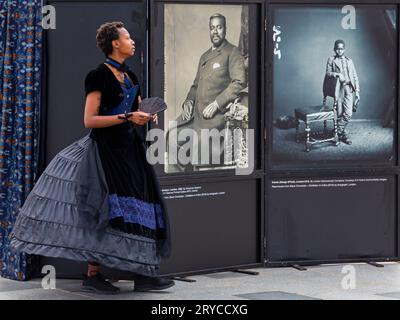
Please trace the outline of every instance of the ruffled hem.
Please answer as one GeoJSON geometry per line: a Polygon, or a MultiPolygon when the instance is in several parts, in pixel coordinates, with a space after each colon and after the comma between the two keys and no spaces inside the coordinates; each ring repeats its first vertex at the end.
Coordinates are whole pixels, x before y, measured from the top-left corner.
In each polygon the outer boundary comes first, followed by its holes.
{"type": "Polygon", "coordinates": [[[166,236],[167,229],[165,229],[164,238],[156,240],[138,235],[122,232],[111,227],[109,221],[108,188],[96,142],[87,135],[59,152],[47,167],[28,196],[19,213],[11,235],[11,246],[18,250],[31,254],[82,261],[96,261],[108,267],[148,275],[154,275],[158,273],[161,258],[169,251],[166,236]]]}
{"type": "Polygon", "coordinates": [[[69,259],[69,260],[86,262],[91,261],[99,261],[104,266],[115,269],[127,271],[149,276],[155,276],[159,275],[159,266],[153,266],[136,263],[132,261],[114,257],[99,253],[87,252],[83,250],[79,250],[68,248],[59,247],[47,245],[43,245],[35,244],[20,240],[14,237],[13,236],[11,243],[12,247],[19,251],[23,251],[29,254],[39,255],[48,257],[69,259]]]}
{"type": "Polygon", "coordinates": [[[112,268],[147,274],[154,274],[159,268],[160,258],[157,254],[156,245],[156,241],[143,237],[124,233],[109,227],[103,230],[87,229],[74,226],[58,224],[58,223],[32,219],[32,218],[20,215],[18,218],[18,225],[15,226],[11,235],[11,246],[18,250],[33,254],[84,261],[97,261],[104,265],[112,268]]]}

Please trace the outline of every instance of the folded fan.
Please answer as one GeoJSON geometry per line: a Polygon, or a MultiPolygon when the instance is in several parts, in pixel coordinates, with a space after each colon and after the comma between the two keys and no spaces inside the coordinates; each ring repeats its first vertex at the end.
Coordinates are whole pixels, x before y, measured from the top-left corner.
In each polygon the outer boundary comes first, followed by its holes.
{"type": "Polygon", "coordinates": [[[139,110],[150,114],[155,114],[163,111],[167,109],[167,105],[166,104],[161,98],[157,97],[149,97],[151,98],[146,98],[142,100],[139,106],[139,110]]]}

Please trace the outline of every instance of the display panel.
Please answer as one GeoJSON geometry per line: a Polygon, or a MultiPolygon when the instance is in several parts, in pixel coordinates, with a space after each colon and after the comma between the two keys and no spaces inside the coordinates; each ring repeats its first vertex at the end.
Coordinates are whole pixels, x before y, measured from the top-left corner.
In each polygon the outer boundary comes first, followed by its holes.
{"type": "Polygon", "coordinates": [[[270,201],[268,205],[267,224],[267,245],[266,254],[268,262],[278,262],[343,261],[347,259],[362,259],[393,258],[397,256],[397,218],[396,199],[397,195],[396,178],[388,176],[340,176],[336,177],[305,177],[289,179],[273,179],[269,184],[270,201]]]}
{"type": "Polygon", "coordinates": [[[173,272],[186,272],[196,270],[203,270],[233,266],[260,263],[260,246],[261,242],[259,194],[260,190],[260,180],[244,180],[240,181],[203,182],[193,181],[189,184],[177,184],[161,187],[171,220],[171,229],[173,233],[172,242],[172,252],[171,257],[162,263],[161,271],[164,275],[173,272]]]}
{"type": "Polygon", "coordinates": [[[396,120],[397,92],[397,15],[396,6],[390,5],[282,5],[273,7],[272,53],[273,59],[272,136],[272,164],[276,167],[302,168],[311,166],[315,167],[375,165],[393,165],[396,160],[394,145],[394,138],[397,126],[396,120]]]}
{"type": "Polygon", "coordinates": [[[250,57],[248,48],[249,42],[248,6],[237,5],[191,4],[164,4],[164,98],[169,107],[164,118],[164,127],[166,131],[166,147],[164,171],[168,173],[222,169],[239,167],[244,168],[248,167],[248,140],[247,131],[249,120],[249,102],[248,69],[250,57]]]}

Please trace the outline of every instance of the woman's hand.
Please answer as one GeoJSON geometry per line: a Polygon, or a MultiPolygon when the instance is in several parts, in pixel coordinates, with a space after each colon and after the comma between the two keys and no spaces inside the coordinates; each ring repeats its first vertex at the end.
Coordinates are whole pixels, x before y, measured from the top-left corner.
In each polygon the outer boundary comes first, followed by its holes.
{"type": "Polygon", "coordinates": [[[150,114],[140,111],[136,111],[131,113],[133,115],[128,120],[138,125],[143,125],[147,123],[148,121],[152,119],[152,117],[150,114]]]}

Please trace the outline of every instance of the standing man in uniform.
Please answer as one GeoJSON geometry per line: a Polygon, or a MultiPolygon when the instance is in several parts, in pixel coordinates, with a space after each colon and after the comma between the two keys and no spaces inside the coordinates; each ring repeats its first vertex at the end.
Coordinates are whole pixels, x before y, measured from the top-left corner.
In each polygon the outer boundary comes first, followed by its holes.
{"type": "Polygon", "coordinates": [[[360,88],[357,73],[353,62],[351,59],[344,55],[345,49],[345,42],[342,40],[336,40],[334,46],[335,56],[330,57],[327,62],[326,71],[327,76],[339,78],[341,84],[340,91],[342,111],[338,118],[338,130],[339,140],[351,146],[352,142],[348,136],[346,128],[352,116],[353,111],[355,111],[356,102],[360,100],[360,88]]]}
{"type": "MultiPolygon", "coordinates": [[[[200,129],[216,129],[220,130],[224,129],[224,114],[227,110],[226,108],[228,104],[236,99],[241,91],[247,86],[245,66],[243,57],[238,48],[230,43],[225,39],[226,33],[226,20],[224,16],[220,14],[214,14],[209,19],[210,38],[212,45],[200,58],[196,75],[193,83],[182,106],[182,114],[178,119],[178,132],[186,127],[192,129],[198,134],[199,150],[201,149],[200,129]]],[[[209,165],[211,164],[212,154],[216,150],[211,150],[209,165]]]]}

